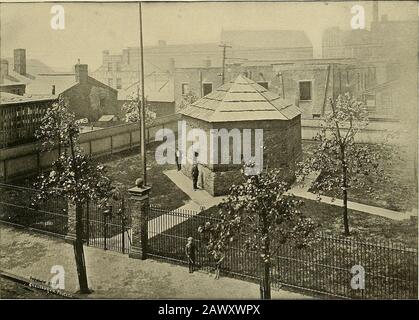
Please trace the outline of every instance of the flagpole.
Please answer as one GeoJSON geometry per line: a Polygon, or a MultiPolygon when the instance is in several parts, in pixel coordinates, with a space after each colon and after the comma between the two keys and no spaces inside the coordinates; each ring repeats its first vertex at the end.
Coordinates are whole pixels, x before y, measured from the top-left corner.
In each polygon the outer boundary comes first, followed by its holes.
{"type": "MultiPolygon", "coordinates": [[[[139,33],[140,65],[141,63],[140,72],[141,94],[140,122],[141,120],[141,153],[142,157],[143,177],[143,181],[144,185],[147,185],[146,158],[146,147],[145,142],[146,144],[145,135],[145,106],[146,100],[145,102],[144,81],[144,67],[143,44],[143,40],[142,17],[142,3],[138,2],[139,26],[139,33]]],[[[139,94],[138,97],[139,99],[139,94]]],[[[139,101],[140,104],[140,100],[139,101]]]]}

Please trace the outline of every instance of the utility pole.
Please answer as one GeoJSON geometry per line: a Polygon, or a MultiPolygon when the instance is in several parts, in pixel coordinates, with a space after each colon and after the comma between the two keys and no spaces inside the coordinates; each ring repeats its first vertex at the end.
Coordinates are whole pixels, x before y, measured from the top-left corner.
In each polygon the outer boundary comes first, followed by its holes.
{"type": "MultiPolygon", "coordinates": [[[[139,92],[138,93],[138,105],[141,124],[141,153],[142,157],[143,177],[143,184],[147,185],[146,159],[146,153],[145,142],[146,144],[145,135],[145,110],[146,104],[144,88],[144,68],[143,45],[143,41],[142,18],[142,3],[138,1],[139,28],[139,38],[140,44],[139,42],[140,56],[140,70],[141,96],[141,103],[140,105],[139,92]]],[[[140,90],[138,85],[138,91],[140,90]]]]}
{"type": "Polygon", "coordinates": [[[232,46],[229,46],[225,44],[222,44],[218,46],[223,48],[223,52],[222,67],[222,84],[224,84],[225,80],[225,67],[226,53],[226,49],[228,48],[232,48],[232,46]]]}

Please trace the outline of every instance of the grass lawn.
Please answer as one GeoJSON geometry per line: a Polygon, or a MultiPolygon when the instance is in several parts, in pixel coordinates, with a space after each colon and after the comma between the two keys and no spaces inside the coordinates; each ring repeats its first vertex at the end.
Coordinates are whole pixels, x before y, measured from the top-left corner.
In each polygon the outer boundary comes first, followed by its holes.
{"type": "MultiPolygon", "coordinates": [[[[357,211],[349,210],[349,219],[351,235],[350,238],[368,241],[376,242],[380,241],[384,242],[391,241],[392,243],[401,244],[411,248],[418,248],[418,228],[416,220],[409,219],[398,221],[357,211]]],[[[302,210],[306,216],[311,217],[318,226],[318,231],[328,234],[338,236],[343,234],[343,229],[342,208],[330,205],[313,200],[301,199],[304,203],[302,210]]],[[[212,207],[205,211],[203,215],[210,215],[217,211],[217,207],[212,207]]]]}
{"type": "MultiPolygon", "coordinates": [[[[416,183],[411,165],[408,160],[407,152],[404,150],[398,150],[398,156],[392,162],[392,164],[383,164],[385,172],[387,173],[389,180],[387,184],[379,183],[372,176],[366,183],[370,186],[372,191],[369,193],[365,192],[365,188],[359,189],[350,189],[348,195],[349,200],[369,205],[381,207],[402,212],[409,211],[417,207],[417,202],[416,183]]],[[[303,158],[313,153],[316,143],[311,141],[303,141],[303,158]]],[[[333,196],[333,194],[326,193],[326,195],[333,196]]]]}
{"type": "MultiPolygon", "coordinates": [[[[175,209],[185,204],[189,197],[176,186],[162,171],[175,169],[177,165],[172,165],[168,164],[162,165],[157,164],[155,160],[155,150],[159,142],[147,144],[147,183],[152,186],[150,194],[150,203],[164,208],[175,209]]],[[[112,155],[108,155],[95,159],[96,162],[104,164],[107,169],[107,173],[115,185],[119,187],[126,196],[128,195],[127,189],[135,186],[135,180],[142,176],[142,162],[139,148],[134,148],[136,149],[120,152],[112,155]]],[[[28,178],[13,181],[13,185],[32,187],[36,179],[36,176],[28,178]]]]}
{"type": "MultiPolygon", "coordinates": [[[[150,204],[158,205],[165,208],[171,209],[175,209],[185,204],[189,197],[174,184],[162,171],[173,169],[177,166],[168,164],[162,165],[156,164],[154,153],[158,143],[152,143],[147,146],[147,183],[152,186],[150,194],[150,204]]],[[[108,173],[114,184],[119,186],[124,193],[127,194],[127,190],[135,185],[135,180],[142,176],[142,166],[140,153],[138,148],[132,151],[128,151],[100,158],[97,160],[105,165],[108,173]]]]}
{"type": "MultiPolygon", "coordinates": [[[[150,194],[150,204],[164,208],[171,209],[175,209],[184,205],[186,201],[190,200],[188,196],[175,185],[163,172],[165,170],[175,169],[176,165],[158,165],[155,160],[154,154],[157,143],[147,145],[147,164],[148,184],[152,186],[150,194]]],[[[134,186],[137,178],[142,176],[142,168],[140,152],[139,148],[132,150],[104,156],[94,160],[105,165],[109,176],[115,185],[119,187],[128,200],[128,189],[134,186]]],[[[26,209],[13,206],[0,206],[0,217],[4,220],[29,226],[36,227],[38,222],[43,222],[46,220],[51,220],[52,214],[39,215],[36,211],[29,211],[26,209]]],[[[30,203],[31,194],[23,190],[20,191],[0,192],[0,200],[7,200],[6,202],[27,207],[30,203]]],[[[13,185],[23,186],[31,188],[36,180],[36,176],[13,181],[13,185]]],[[[50,231],[62,234],[67,232],[62,230],[63,223],[59,223],[58,227],[54,222],[49,226],[43,226],[42,228],[50,231]]],[[[165,212],[151,211],[150,219],[155,217],[165,212]]],[[[57,212],[57,208],[51,207],[51,212],[57,212]]],[[[43,209],[48,211],[44,205],[43,209]]]]}

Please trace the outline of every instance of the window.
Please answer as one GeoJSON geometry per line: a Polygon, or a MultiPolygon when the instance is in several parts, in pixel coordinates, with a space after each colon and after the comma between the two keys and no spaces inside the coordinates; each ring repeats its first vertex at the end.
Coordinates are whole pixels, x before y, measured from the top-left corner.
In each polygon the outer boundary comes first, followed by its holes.
{"type": "Polygon", "coordinates": [[[299,84],[300,101],[308,100],[312,100],[311,93],[311,81],[300,81],[299,84]]]}
{"type": "Polygon", "coordinates": [[[105,98],[100,98],[99,105],[100,109],[102,110],[104,109],[106,105],[106,101],[105,98]]]}
{"type": "Polygon", "coordinates": [[[117,78],[116,87],[117,89],[121,89],[122,87],[122,82],[121,78],[117,78]]]}
{"type": "Polygon", "coordinates": [[[367,94],[369,95],[365,95],[364,97],[367,108],[369,112],[374,112],[376,109],[376,99],[375,95],[371,94],[367,94]]]}
{"type": "Polygon", "coordinates": [[[117,71],[120,72],[121,70],[121,64],[119,63],[117,63],[116,66],[117,71]]]}
{"type": "Polygon", "coordinates": [[[203,96],[205,96],[212,92],[212,83],[203,83],[203,96]]]}
{"type": "Polygon", "coordinates": [[[181,85],[182,95],[187,94],[189,91],[189,87],[188,83],[182,83],[181,85]]]}
{"type": "Polygon", "coordinates": [[[108,80],[108,85],[111,87],[113,87],[113,80],[114,79],[110,78],[108,80]]]}
{"type": "Polygon", "coordinates": [[[108,71],[112,71],[112,63],[108,63],[108,71]]]}
{"type": "Polygon", "coordinates": [[[263,87],[268,90],[268,82],[264,81],[260,82],[257,83],[263,87]]]}

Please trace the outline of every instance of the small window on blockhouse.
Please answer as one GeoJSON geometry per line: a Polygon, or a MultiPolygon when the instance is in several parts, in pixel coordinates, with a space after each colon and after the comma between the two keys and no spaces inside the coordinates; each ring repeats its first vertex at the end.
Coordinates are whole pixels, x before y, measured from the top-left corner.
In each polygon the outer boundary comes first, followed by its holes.
{"type": "Polygon", "coordinates": [[[311,81],[300,81],[299,84],[300,101],[308,100],[312,100],[311,91],[311,81]]]}
{"type": "Polygon", "coordinates": [[[181,87],[182,95],[184,95],[188,93],[189,91],[189,87],[188,83],[182,83],[181,87]]]}
{"type": "Polygon", "coordinates": [[[212,92],[212,83],[203,83],[203,96],[205,96],[212,92]]]}
{"type": "Polygon", "coordinates": [[[122,87],[122,79],[121,78],[117,78],[116,88],[119,89],[123,88],[122,87]]]}
{"type": "Polygon", "coordinates": [[[264,81],[263,82],[259,82],[257,83],[263,87],[268,90],[269,84],[268,86],[268,82],[264,81]]]}

